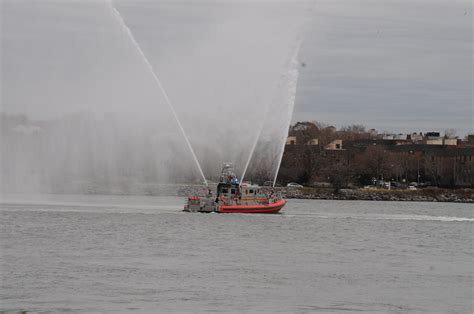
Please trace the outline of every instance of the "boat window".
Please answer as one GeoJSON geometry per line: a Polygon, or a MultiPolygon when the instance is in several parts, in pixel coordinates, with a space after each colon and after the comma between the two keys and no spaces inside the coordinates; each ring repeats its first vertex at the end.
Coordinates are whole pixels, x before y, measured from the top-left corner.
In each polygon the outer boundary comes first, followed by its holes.
{"type": "Polygon", "coordinates": [[[222,193],[227,194],[228,193],[228,189],[222,189],[222,193]]]}
{"type": "Polygon", "coordinates": [[[252,194],[255,192],[253,190],[249,190],[249,193],[252,194]]]}
{"type": "Polygon", "coordinates": [[[231,189],[231,194],[235,194],[236,190],[235,189],[231,189]]]}
{"type": "Polygon", "coordinates": [[[245,194],[248,194],[248,190],[245,190],[245,194]]]}

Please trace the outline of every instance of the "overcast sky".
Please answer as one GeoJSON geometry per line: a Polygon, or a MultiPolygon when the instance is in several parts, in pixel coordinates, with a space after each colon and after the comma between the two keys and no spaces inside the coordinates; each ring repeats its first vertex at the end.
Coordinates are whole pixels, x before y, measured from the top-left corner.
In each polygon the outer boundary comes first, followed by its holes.
{"type": "MultiPolygon", "coordinates": [[[[473,84],[473,25],[471,0],[318,0],[300,54],[300,76],[293,120],[315,120],[338,126],[360,124],[383,131],[402,132],[456,129],[460,135],[474,131],[473,84]]],[[[65,2],[9,0],[0,0],[2,4],[1,18],[2,54],[2,110],[35,114],[44,113],[43,107],[51,98],[60,101],[73,97],[80,103],[88,102],[83,93],[64,83],[70,73],[80,73],[88,64],[93,66],[99,75],[116,64],[123,63],[125,52],[105,54],[108,48],[116,52],[123,43],[110,44],[111,20],[104,6],[95,1],[80,1],[70,5],[65,2]],[[82,38],[74,41],[77,47],[71,45],[62,32],[66,30],[76,32],[79,28],[82,38]],[[80,56],[85,57],[80,64],[75,62],[74,52],[84,47],[89,41],[90,47],[80,56]],[[102,37],[104,47],[90,42],[92,36],[102,37]],[[98,64],[103,64],[104,69],[99,69],[98,64]]],[[[205,5],[196,0],[168,2],[166,8],[155,17],[147,4],[128,6],[118,1],[118,5],[131,24],[139,25],[142,18],[156,21],[158,25],[165,20],[176,25],[176,29],[186,29],[190,32],[203,25],[202,20],[191,18],[189,12],[205,5]]],[[[148,84],[138,68],[130,68],[126,71],[144,85],[148,84]]],[[[218,20],[221,12],[212,8],[207,1],[205,12],[218,20]]],[[[99,88],[96,83],[83,82],[82,90],[99,88]]],[[[120,91],[120,84],[101,88],[120,91]]],[[[156,38],[167,36],[156,27],[156,38]]],[[[118,101],[109,95],[101,101],[118,101]]],[[[137,33],[137,39],[146,40],[146,36],[137,33]]],[[[125,96],[118,93],[116,97],[122,100],[125,96]]],[[[115,76],[117,82],[125,78],[115,76]]]]}
{"type": "Polygon", "coordinates": [[[473,132],[473,90],[472,67],[473,61],[472,0],[349,0],[345,1],[318,1],[313,23],[299,58],[308,64],[301,72],[295,114],[297,120],[312,118],[339,126],[347,124],[358,123],[381,130],[398,131],[438,130],[443,131],[448,128],[457,128],[459,133],[473,132]]]}

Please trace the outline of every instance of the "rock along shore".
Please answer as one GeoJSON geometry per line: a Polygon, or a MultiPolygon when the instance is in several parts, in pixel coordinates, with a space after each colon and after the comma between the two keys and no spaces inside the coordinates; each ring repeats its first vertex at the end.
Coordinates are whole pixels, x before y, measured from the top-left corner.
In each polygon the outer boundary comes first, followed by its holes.
{"type": "Polygon", "coordinates": [[[304,188],[300,189],[280,188],[275,188],[275,191],[279,191],[285,199],[315,199],[338,200],[359,200],[382,201],[409,201],[432,202],[451,202],[474,203],[474,189],[452,189],[430,188],[415,190],[397,190],[375,189],[342,189],[336,194],[334,190],[326,188],[304,188]]]}
{"type": "MultiPolygon", "coordinates": [[[[397,190],[375,189],[342,189],[336,193],[332,188],[311,188],[307,187],[299,189],[297,188],[277,187],[273,188],[267,187],[262,187],[262,192],[269,193],[273,190],[274,192],[279,193],[286,199],[311,199],[334,200],[357,200],[380,201],[407,201],[430,202],[447,202],[474,203],[474,189],[453,189],[427,188],[415,190],[397,190]]],[[[182,196],[197,194],[201,194],[205,188],[193,186],[180,186],[177,195],[182,196]]],[[[211,187],[211,191],[215,192],[215,187],[211,187]]]]}
{"type": "MultiPolygon", "coordinates": [[[[331,188],[327,187],[309,188],[311,187],[299,188],[277,187],[273,188],[269,187],[262,187],[262,192],[269,193],[273,191],[281,194],[285,199],[312,199],[335,200],[359,200],[382,201],[405,201],[474,203],[474,189],[445,189],[432,187],[415,190],[397,190],[375,189],[342,189],[337,193],[331,188]]],[[[79,186],[62,186],[62,188],[54,191],[43,191],[47,193],[70,194],[138,195],[159,196],[179,196],[183,197],[193,195],[203,195],[207,192],[207,188],[202,185],[172,184],[130,184],[119,186],[112,188],[97,184],[84,184],[79,186]]],[[[211,191],[215,194],[216,188],[216,184],[210,186],[211,191]]]]}

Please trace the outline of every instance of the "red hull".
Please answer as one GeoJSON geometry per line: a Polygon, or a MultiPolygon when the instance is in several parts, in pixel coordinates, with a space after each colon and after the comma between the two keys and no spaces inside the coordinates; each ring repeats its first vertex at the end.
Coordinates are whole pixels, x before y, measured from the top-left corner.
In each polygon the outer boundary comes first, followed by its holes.
{"type": "Polygon", "coordinates": [[[284,200],[280,200],[274,203],[265,205],[242,205],[224,206],[220,206],[218,212],[221,213],[259,213],[261,214],[266,213],[276,213],[280,211],[284,206],[287,202],[284,200]]]}

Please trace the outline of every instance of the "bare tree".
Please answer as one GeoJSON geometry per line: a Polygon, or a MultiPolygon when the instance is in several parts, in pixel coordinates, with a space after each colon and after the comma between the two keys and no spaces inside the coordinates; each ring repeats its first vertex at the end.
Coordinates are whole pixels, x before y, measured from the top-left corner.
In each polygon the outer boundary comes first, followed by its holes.
{"type": "Polygon", "coordinates": [[[355,172],[353,167],[351,167],[348,161],[344,159],[326,159],[326,164],[324,168],[322,168],[322,175],[327,178],[328,182],[333,186],[335,194],[339,192],[341,188],[346,187],[351,183],[354,177],[355,172]]]}
{"type": "Polygon", "coordinates": [[[446,129],[445,132],[444,138],[448,139],[449,138],[455,138],[456,136],[456,130],[451,128],[450,129],[446,129]]]}
{"type": "Polygon", "coordinates": [[[423,159],[423,165],[424,171],[427,177],[431,179],[432,183],[436,186],[440,184],[441,172],[441,165],[442,167],[440,160],[434,156],[430,155],[426,155],[423,159]]]}

